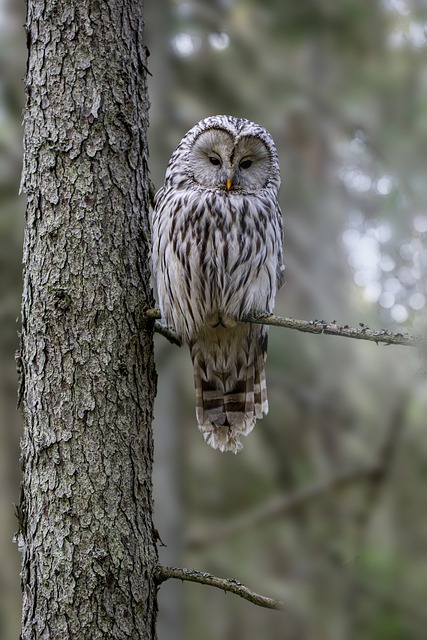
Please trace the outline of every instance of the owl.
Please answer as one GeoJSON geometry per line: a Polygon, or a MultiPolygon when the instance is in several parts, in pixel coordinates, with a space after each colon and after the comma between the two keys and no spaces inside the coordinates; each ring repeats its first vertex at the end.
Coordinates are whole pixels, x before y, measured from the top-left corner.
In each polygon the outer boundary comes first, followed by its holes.
{"type": "Polygon", "coordinates": [[[189,347],[194,369],[197,423],[205,441],[215,449],[237,453],[242,447],[240,437],[250,433],[257,419],[268,413],[268,406],[264,365],[267,351],[267,327],[238,321],[246,316],[256,316],[273,310],[275,295],[283,281],[282,246],[282,217],[278,201],[280,175],[276,148],[270,134],[259,125],[241,118],[219,115],[204,119],[187,132],[172,155],[166,171],[164,186],[156,193],[154,205],[152,259],[162,319],[189,347]]]}

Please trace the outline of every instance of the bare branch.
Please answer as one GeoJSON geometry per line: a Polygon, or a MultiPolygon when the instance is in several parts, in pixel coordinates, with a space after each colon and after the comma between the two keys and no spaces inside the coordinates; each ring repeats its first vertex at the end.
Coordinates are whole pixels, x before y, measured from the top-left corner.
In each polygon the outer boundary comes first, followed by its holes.
{"type": "Polygon", "coordinates": [[[358,481],[371,479],[381,472],[381,465],[377,463],[372,463],[352,469],[347,469],[330,477],[305,487],[300,488],[289,494],[277,496],[259,507],[237,517],[227,523],[216,528],[211,529],[208,535],[191,537],[187,542],[187,546],[192,549],[199,549],[221,541],[242,531],[247,531],[257,525],[278,516],[303,506],[313,501],[320,496],[331,491],[348,485],[358,481]]]}
{"type": "MultiPolygon", "coordinates": [[[[386,329],[377,330],[373,330],[361,323],[358,329],[347,325],[341,325],[335,322],[327,322],[323,320],[317,320],[307,321],[283,317],[270,314],[264,316],[250,317],[243,318],[241,322],[249,322],[292,329],[307,333],[332,335],[381,343],[388,345],[401,345],[414,347],[422,342],[422,336],[415,336],[407,333],[393,332],[386,329]]],[[[162,318],[158,309],[148,309],[145,313],[148,318],[156,320],[162,318]]],[[[156,326],[154,330],[158,330],[156,326]]]]}
{"type": "Polygon", "coordinates": [[[277,610],[284,610],[284,603],[274,599],[260,595],[252,591],[235,579],[227,579],[214,576],[209,573],[197,571],[192,569],[183,568],[158,566],[156,572],[156,579],[159,585],[166,580],[172,578],[199,583],[218,588],[226,592],[230,592],[261,607],[277,610]]]}

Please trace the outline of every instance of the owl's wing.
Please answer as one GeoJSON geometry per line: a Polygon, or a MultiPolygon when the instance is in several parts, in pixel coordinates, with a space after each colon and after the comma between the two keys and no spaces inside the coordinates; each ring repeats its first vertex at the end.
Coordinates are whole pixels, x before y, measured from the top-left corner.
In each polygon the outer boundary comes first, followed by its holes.
{"type": "Polygon", "coordinates": [[[285,283],[285,265],[281,264],[277,271],[276,276],[277,274],[277,290],[279,290],[285,283]]]}
{"type": "Polygon", "coordinates": [[[151,259],[153,275],[156,277],[157,273],[157,269],[159,253],[159,231],[158,227],[159,223],[160,209],[161,209],[160,205],[163,193],[164,193],[164,187],[161,187],[156,193],[153,200],[152,234],[152,240],[151,259]]]}
{"type": "Polygon", "coordinates": [[[283,243],[284,239],[283,222],[283,218],[281,210],[279,205],[277,202],[276,211],[276,223],[278,230],[278,238],[276,248],[277,265],[276,272],[276,285],[278,290],[282,287],[285,281],[285,266],[283,263],[283,243]]]}
{"type": "Polygon", "coordinates": [[[161,187],[155,194],[153,200],[153,204],[154,212],[155,212],[160,200],[162,196],[164,191],[164,187],[161,187]]]}

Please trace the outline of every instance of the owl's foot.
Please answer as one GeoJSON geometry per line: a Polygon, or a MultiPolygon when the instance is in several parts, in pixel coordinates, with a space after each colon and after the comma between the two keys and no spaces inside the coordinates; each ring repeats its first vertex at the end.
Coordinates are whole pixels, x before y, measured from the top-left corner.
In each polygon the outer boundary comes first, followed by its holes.
{"type": "Polygon", "coordinates": [[[210,327],[215,328],[220,327],[229,328],[233,328],[237,325],[237,321],[235,317],[230,315],[223,314],[218,312],[216,312],[207,319],[207,323],[210,327]]]}
{"type": "Polygon", "coordinates": [[[272,314],[271,312],[265,311],[258,311],[251,314],[254,319],[261,319],[270,317],[272,314]]]}

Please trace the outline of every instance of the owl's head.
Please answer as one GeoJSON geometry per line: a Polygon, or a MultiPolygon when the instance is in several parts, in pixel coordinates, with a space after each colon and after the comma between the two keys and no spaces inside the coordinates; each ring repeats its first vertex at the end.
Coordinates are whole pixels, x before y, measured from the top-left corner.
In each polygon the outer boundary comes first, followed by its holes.
{"type": "Polygon", "coordinates": [[[173,181],[173,175],[178,169],[181,179],[205,188],[223,191],[225,193],[255,193],[269,187],[277,191],[280,185],[280,175],[276,148],[270,134],[261,126],[244,119],[227,116],[214,116],[202,120],[187,133],[172,156],[168,171],[173,181]]]}

